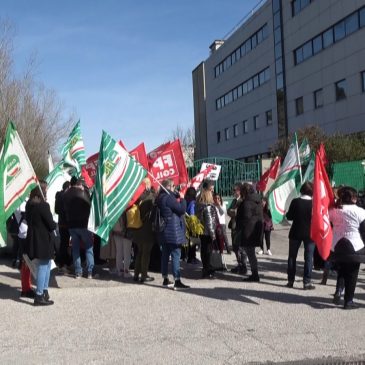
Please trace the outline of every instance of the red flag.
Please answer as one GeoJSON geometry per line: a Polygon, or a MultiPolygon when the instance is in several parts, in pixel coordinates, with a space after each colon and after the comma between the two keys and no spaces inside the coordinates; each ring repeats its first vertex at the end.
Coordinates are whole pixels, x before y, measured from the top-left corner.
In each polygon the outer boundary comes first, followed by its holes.
{"type": "Polygon", "coordinates": [[[279,172],[281,163],[280,162],[280,158],[276,157],[276,158],[273,162],[268,170],[262,175],[260,180],[256,185],[257,190],[262,192],[265,194],[270,188],[272,184],[273,184],[277,177],[279,172]]]}
{"type": "Polygon", "coordinates": [[[200,187],[201,183],[206,179],[210,172],[214,169],[214,165],[210,165],[210,166],[197,174],[196,176],[192,178],[190,182],[181,190],[182,194],[184,194],[185,196],[186,190],[190,187],[194,187],[196,191],[200,187]]]}
{"type": "Polygon", "coordinates": [[[91,188],[94,184],[94,180],[90,177],[88,172],[86,168],[86,165],[85,165],[83,166],[82,167],[81,174],[88,188],[91,188]]]}
{"type": "MultiPolygon", "coordinates": [[[[316,244],[319,254],[325,261],[329,256],[332,243],[332,239],[333,235],[330,223],[328,209],[334,202],[334,196],[321,156],[321,149],[316,153],[313,189],[312,214],[311,227],[311,238],[316,244]]],[[[324,149],[322,145],[322,150],[324,153],[324,149]]]]}
{"type": "Polygon", "coordinates": [[[142,143],[128,153],[132,156],[147,170],[148,170],[148,161],[144,143],[142,143]]]}
{"type": "Polygon", "coordinates": [[[87,158],[85,168],[89,176],[93,183],[94,183],[97,169],[97,165],[98,161],[99,153],[97,153],[87,158]]]}
{"type": "Polygon", "coordinates": [[[324,166],[327,166],[328,162],[328,160],[326,156],[326,154],[323,143],[321,143],[319,149],[319,151],[318,152],[322,162],[324,166]]]}
{"type": "MultiPolygon", "coordinates": [[[[165,143],[149,153],[148,156],[149,169],[155,180],[160,181],[164,180],[169,178],[173,180],[175,185],[184,184],[188,183],[188,176],[184,158],[181,147],[179,139],[172,142],[165,143]]],[[[153,187],[157,189],[159,185],[156,181],[152,181],[153,187]]]]}

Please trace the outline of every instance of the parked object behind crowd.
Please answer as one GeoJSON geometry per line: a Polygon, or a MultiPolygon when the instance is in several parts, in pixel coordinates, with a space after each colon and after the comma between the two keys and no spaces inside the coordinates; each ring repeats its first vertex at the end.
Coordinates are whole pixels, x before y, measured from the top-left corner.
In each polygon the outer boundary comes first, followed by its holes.
{"type": "Polygon", "coordinates": [[[344,301],[344,309],[355,309],[359,307],[353,301],[357,280],[360,264],[365,262],[365,249],[364,245],[365,233],[365,210],[356,205],[357,199],[357,194],[356,190],[350,187],[343,187],[338,190],[338,197],[335,208],[329,210],[330,220],[333,226],[333,241],[330,259],[335,263],[338,273],[336,292],[334,296],[334,303],[339,305],[341,297],[341,283],[343,280],[345,286],[344,301]]]}
{"type": "Polygon", "coordinates": [[[293,200],[285,217],[293,223],[289,232],[289,244],[288,267],[287,271],[288,275],[288,280],[287,287],[292,288],[295,280],[297,255],[302,242],[304,243],[304,264],[303,287],[306,290],[315,289],[315,286],[311,283],[313,260],[313,255],[315,247],[315,244],[310,236],[310,230],[312,215],[312,206],[313,184],[310,182],[305,182],[300,189],[301,196],[293,200]]]}
{"type": "Polygon", "coordinates": [[[246,253],[251,267],[251,276],[244,279],[244,281],[253,282],[259,282],[260,280],[258,272],[258,268],[255,247],[260,247],[262,242],[263,228],[263,210],[261,198],[254,190],[253,185],[246,183],[244,183],[241,188],[241,197],[242,201],[237,210],[236,223],[236,228],[237,232],[240,236],[240,242],[246,253]]]}

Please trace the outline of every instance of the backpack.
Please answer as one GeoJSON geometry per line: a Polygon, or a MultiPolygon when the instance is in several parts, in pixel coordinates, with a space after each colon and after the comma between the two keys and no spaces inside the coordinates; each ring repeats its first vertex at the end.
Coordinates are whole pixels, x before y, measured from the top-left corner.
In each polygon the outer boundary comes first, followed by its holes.
{"type": "Polygon", "coordinates": [[[156,233],[160,233],[163,232],[166,226],[166,222],[164,218],[162,217],[160,209],[156,203],[155,203],[152,208],[150,216],[150,220],[152,225],[152,231],[156,233]]]}
{"type": "Polygon", "coordinates": [[[135,204],[133,204],[131,208],[129,208],[126,212],[127,224],[127,228],[132,228],[137,229],[141,228],[143,224],[141,218],[139,206],[135,204]]]}

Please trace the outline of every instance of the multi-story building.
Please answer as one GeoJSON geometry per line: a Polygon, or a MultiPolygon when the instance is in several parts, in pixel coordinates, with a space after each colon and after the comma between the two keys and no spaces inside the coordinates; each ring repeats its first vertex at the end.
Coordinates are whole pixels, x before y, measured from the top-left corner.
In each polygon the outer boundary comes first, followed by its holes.
{"type": "Polygon", "coordinates": [[[339,132],[347,134],[365,130],[365,0],[267,0],[233,33],[224,40],[215,41],[210,47],[210,56],[193,70],[194,116],[197,148],[196,158],[219,156],[243,160],[249,160],[267,156],[271,147],[280,138],[308,125],[317,125],[328,134],[339,132]]]}

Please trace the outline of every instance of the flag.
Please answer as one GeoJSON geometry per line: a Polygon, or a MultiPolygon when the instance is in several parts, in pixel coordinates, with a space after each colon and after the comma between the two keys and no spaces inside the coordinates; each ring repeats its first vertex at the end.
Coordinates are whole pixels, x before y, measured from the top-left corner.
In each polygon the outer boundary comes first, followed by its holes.
{"type": "Polygon", "coordinates": [[[280,158],[276,157],[274,161],[272,163],[269,169],[261,176],[260,180],[256,185],[257,190],[263,192],[264,196],[268,192],[270,188],[275,181],[278,175],[281,163],[280,162],[280,158]]]}
{"type": "Polygon", "coordinates": [[[181,190],[182,194],[184,194],[185,196],[186,191],[189,187],[193,187],[196,190],[198,190],[202,182],[204,181],[214,168],[214,165],[211,165],[206,168],[206,169],[199,172],[196,176],[192,178],[190,182],[181,190]]]}
{"type": "Polygon", "coordinates": [[[71,180],[71,175],[72,167],[66,167],[61,160],[47,176],[45,180],[47,183],[47,202],[49,203],[52,215],[55,215],[55,197],[57,192],[62,190],[63,183],[71,180]]]}
{"type": "Polygon", "coordinates": [[[83,179],[85,182],[86,186],[90,189],[93,187],[94,183],[93,179],[90,176],[87,170],[85,164],[81,169],[81,175],[83,179]]]}
{"type": "Polygon", "coordinates": [[[299,148],[299,156],[301,165],[305,165],[306,164],[310,161],[311,155],[311,151],[307,138],[304,138],[299,148]]]}
{"type": "Polygon", "coordinates": [[[272,217],[273,223],[278,224],[283,220],[291,202],[294,198],[298,196],[297,187],[301,182],[301,171],[296,134],[295,133],[293,139],[283,163],[281,167],[277,178],[269,190],[269,204],[272,217]]]}
{"type": "Polygon", "coordinates": [[[22,203],[29,194],[31,190],[37,186],[38,182],[37,178],[30,161],[24,148],[14,124],[10,122],[7,128],[3,147],[0,156],[0,247],[5,246],[7,234],[6,227],[6,221],[22,203]]]}
{"type": "Polygon", "coordinates": [[[49,151],[48,152],[48,170],[49,174],[54,168],[54,165],[52,157],[49,151]]]}
{"type": "Polygon", "coordinates": [[[101,238],[102,246],[108,242],[109,234],[117,220],[123,212],[147,173],[145,169],[129,155],[127,151],[123,148],[105,132],[103,131],[99,154],[96,177],[92,199],[91,211],[89,221],[89,229],[101,238]]]}
{"type": "Polygon", "coordinates": [[[318,154],[319,152],[319,156],[324,166],[327,166],[328,162],[328,161],[324,147],[323,143],[321,143],[319,149],[318,154]]]}
{"type": "Polygon", "coordinates": [[[314,176],[315,159],[315,155],[312,151],[311,156],[307,168],[303,177],[303,183],[307,181],[312,182],[313,182],[314,176]]]}
{"type": "Polygon", "coordinates": [[[81,167],[86,164],[86,160],[85,149],[81,133],[80,121],[78,121],[69,136],[61,151],[64,163],[69,165],[75,168],[78,176],[80,176],[81,172],[81,167]]]}
{"type": "Polygon", "coordinates": [[[152,182],[153,188],[158,189],[158,182],[167,179],[172,179],[175,185],[187,184],[188,180],[188,176],[186,166],[179,139],[163,144],[148,154],[148,160],[150,172],[154,178],[152,182]]]}
{"type": "Polygon", "coordinates": [[[324,150],[324,146],[316,153],[314,179],[313,189],[312,210],[311,230],[310,234],[312,239],[316,244],[320,256],[325,260],[327,259],[330,253],[332,242],[333,233],[329,218],[329,208],[334,202],[334,196],[324,165],[322,158],[324,150]]]}
{"type": "Polygon", "coordinates": [[[131,156],[133,156],[147,171],[148,169],[148,161],[144,143],[143,142],[129,152],[131,156]]]}

